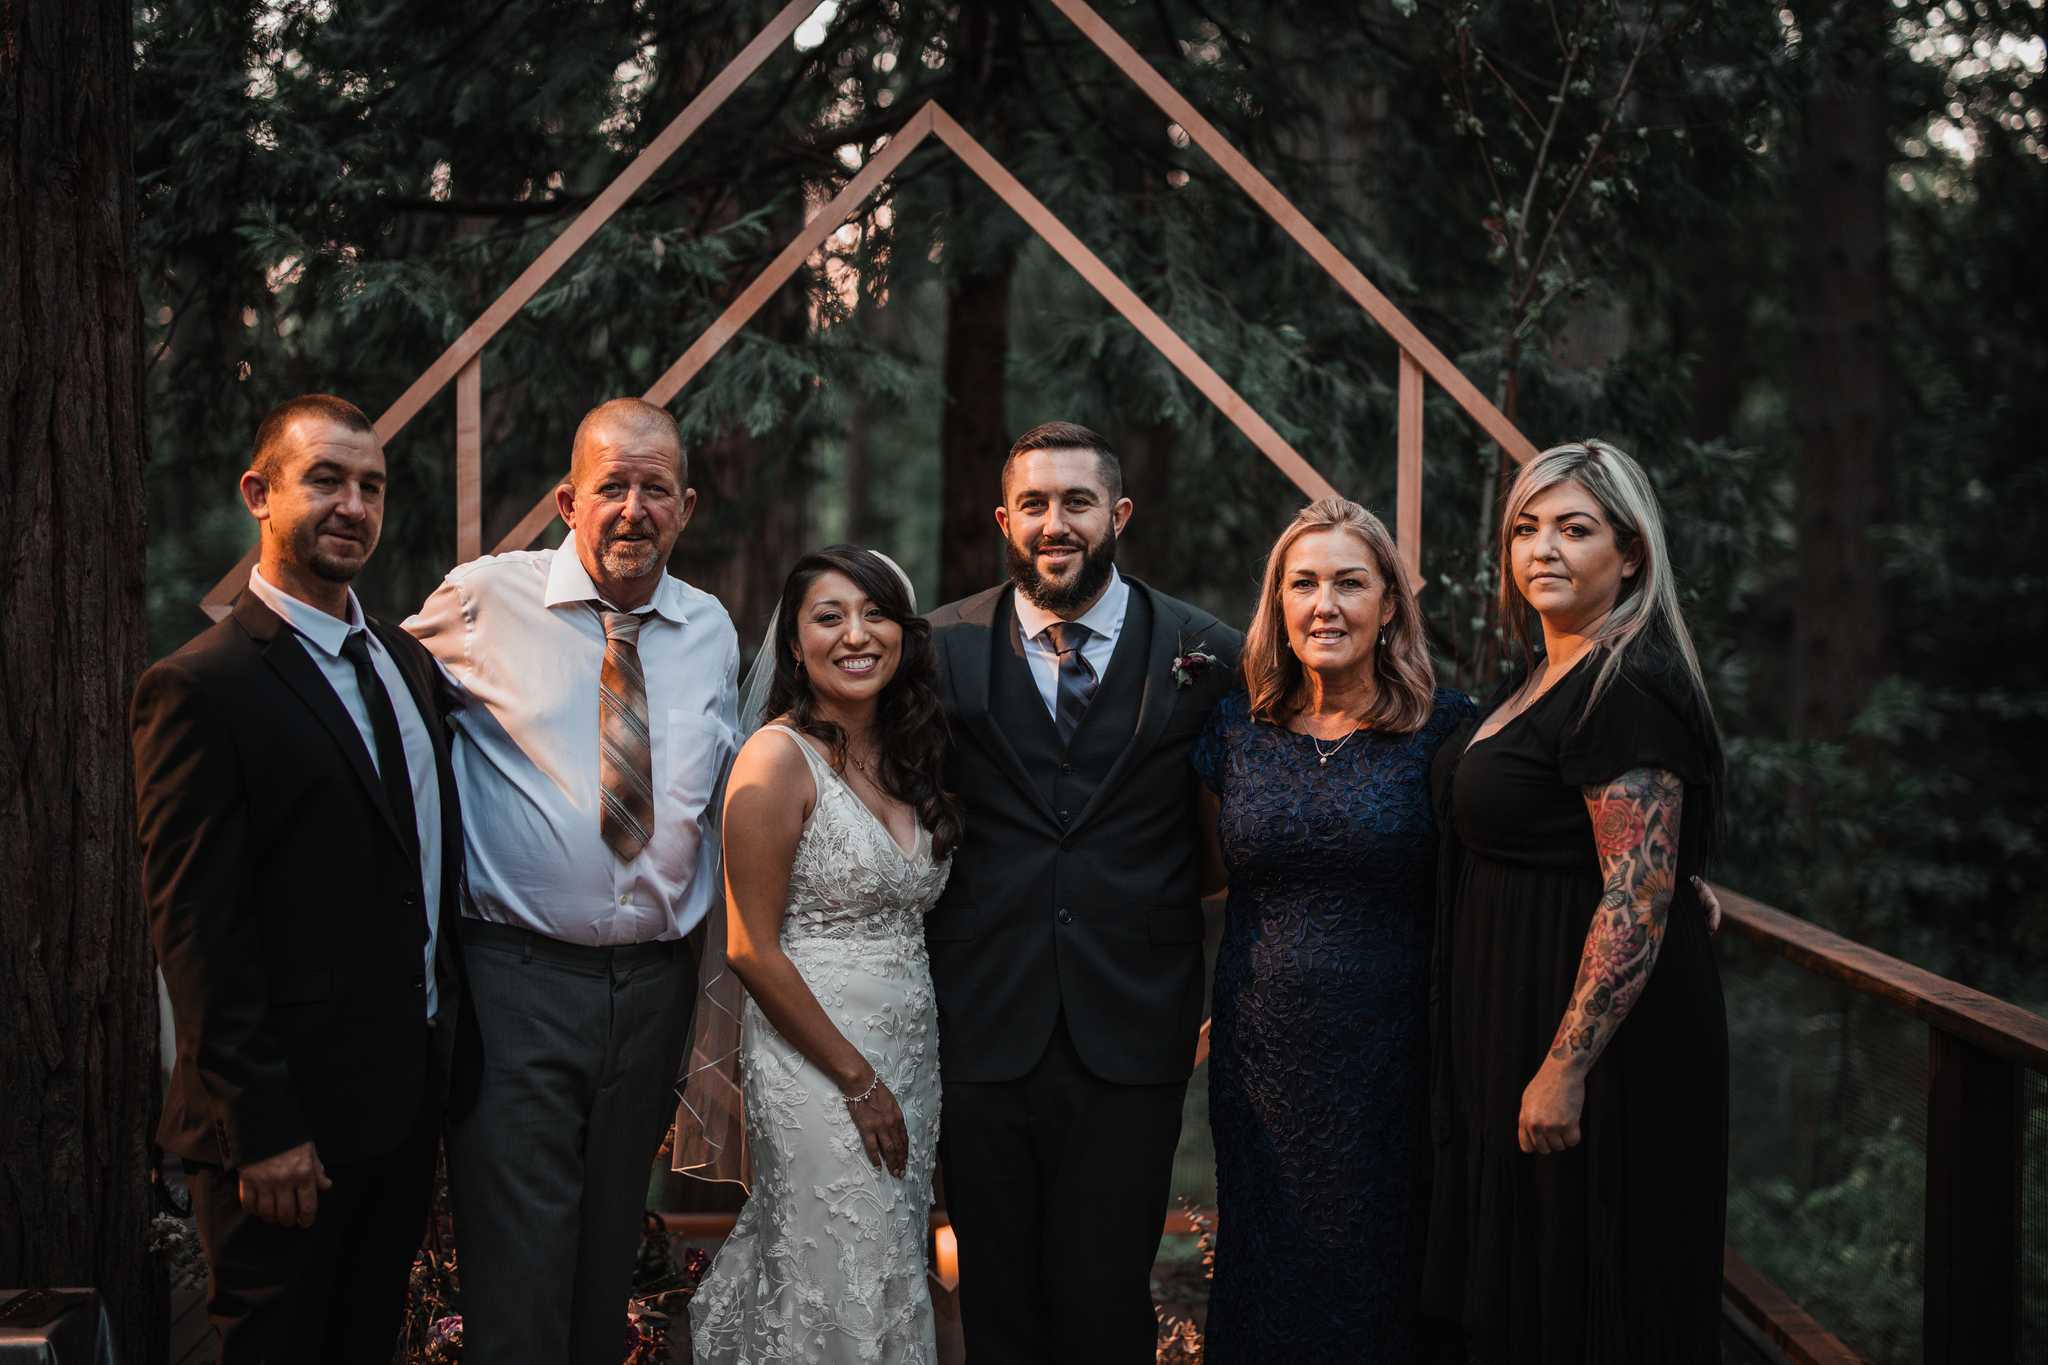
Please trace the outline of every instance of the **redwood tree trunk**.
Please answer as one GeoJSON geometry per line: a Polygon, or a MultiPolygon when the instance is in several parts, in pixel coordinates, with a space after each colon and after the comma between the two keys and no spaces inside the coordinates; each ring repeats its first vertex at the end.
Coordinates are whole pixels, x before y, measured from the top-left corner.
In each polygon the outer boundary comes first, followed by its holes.
{"type": "MultiPolygon", "coordinates": [[[[1001,500],[1000,467],[1013,439],[1006,410],[1011,291],[1020,237],[1007,208],[994,203],[963,166],[953,170],[953,209],[947,229],[947,290],[940,441],[940,507],[938,601],[950,601],[998,582],[1002,571],[1001,544],[992,511],[1001,500]]],[[[1012,154],[1005,102],[1018,90],[1020,20],[1018,0],[988,0],[962,7],[952,57],[952,107],[975,110],[971,130],[1000,161],[1012,154]]]]}
{"type": "Polygon", "coordinates": [[[0,533],[9,561],[0,578],[0,836],[0,1100],[0,1285],[93,1285],[104,1293],[122,1361],[161,1361],[166,1325],[161,1283],[147,1253],[149,1128],[156,1108],[156,1014],[152,956],[137,882],[125,707],[145,659],[143,457],[128,0],[8,0],[0,5],[0,352],[0,441],[5,447],[0,533]]]}
{"type": "Polygon", "coordinates": [[[1798,486],[1799,580],[1795,723],[1806,738],[1841,737],[1882,671],[1884,622],[1881,556],[1869,533],[1887,512],[1890,463],[1886,402],[1889,390],[1886,178],[1890,155],[1884,74],[1889,10],[1856,0],[1806,5],[1801,25],[1808,34],[1826,34],[1804,114],[1797,220],[1805,224],[1798,257],[1799,374],[1793,416],[1801,447],[1798,486]]]}
{"type": "Polygon", "coordinates": [[[949,283],[943,372],[945,404],[941,425],[941,512],[938,599],[948,602],[990,585],[1000,576],[1001,546],[992,511],[1001,500],[1000,469],[1013,437],[1008,428],[1004,402],[1009,332],[1009,298],[1015,258],[1011,255],[993,269],[957,276],[949,283]]]}

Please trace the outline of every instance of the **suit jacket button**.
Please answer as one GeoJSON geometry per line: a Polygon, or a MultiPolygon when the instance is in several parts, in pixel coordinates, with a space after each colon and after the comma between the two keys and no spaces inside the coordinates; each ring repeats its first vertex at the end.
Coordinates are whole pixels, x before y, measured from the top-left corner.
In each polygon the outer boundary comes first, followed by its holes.
{"type": "Polygon", "coordinates": [[[1057,918],[1058,922],[1064,925],[1072,923],[1073,919],[1071,911],[1065,907],[1061,907],[1057,912],[1057,918]]]}
{"type": "Polygon", "coordinates": [[[419,899],[418,893],[408,890],[402,895],[402,903],[408,907],[412,907],[417,906],[419,899]]]}

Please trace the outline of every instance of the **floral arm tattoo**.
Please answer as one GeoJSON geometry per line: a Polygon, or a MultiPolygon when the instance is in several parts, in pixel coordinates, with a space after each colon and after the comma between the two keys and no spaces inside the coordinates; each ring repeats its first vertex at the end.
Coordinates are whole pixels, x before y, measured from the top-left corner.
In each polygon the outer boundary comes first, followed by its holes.
{"type": "Polygon", "coordinates": [[[1605,885],[1587,935],[1572,995],[1548,1054],[1554,1061],[1588,1067],[1600,1056],[1642,992],[1658,957],[1675,888],[1683,785],[1672,772],[1644,767],[1630,771],[1604,786],[1583,788],[1605,885]]]}

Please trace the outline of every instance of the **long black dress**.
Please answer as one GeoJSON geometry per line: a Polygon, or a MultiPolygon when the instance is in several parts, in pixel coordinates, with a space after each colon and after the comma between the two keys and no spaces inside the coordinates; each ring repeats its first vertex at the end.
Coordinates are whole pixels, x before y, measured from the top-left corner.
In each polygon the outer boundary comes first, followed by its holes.
{"type": "Polygon", "coordinates": [[[1427,1137],[1427,976],[1436,838],[1427,782],[1434,750],[1474,709],[1461,694],[1439,689],[1431,718],[1414,734],[1356,732],[1323,764],[1311,737],[1252,719],[1243,691],[1219,702],[1192,757],[1203,780],[1220,798],[1219,832],[1231,896],[1215,972],[1209,1092],[1220,1207],[1205,1351],[1211,1365],[1415,1360],[1427,1137]]]}
{"type": "MultiPolygon", "coordinates": [[[[1424,1307],[1463,1325],[1474,1360],[1499,1365],[1666,1365],[1719,1361],[1717,1322],[1726,1201],[1727,1125],[1727,1021],[1712,944],[1690,876],[1700,868],[1715,774],[1705,724],[1676,668],[1629,662],[1580,724],[1599,661],[1596,651],[1500,731],[1466,750],[1468,725],[1441,747],[1432,776],[1440,816],[1449,832],[1431,1014],[1439,1043],[1432,1089],[1437,1142],[1424,1307]],[[1686,782],[1675,894],[1660,955],[1642,994],[1587,1078],[1581,1144],[1560,1155],[1522,1155],[1515,1137],[1522,1093],[1540,1066],[1571,996],[1587,930],[1603,885],[1582,790],[1642,767],[1670,770],[1686,782]]],[[[1487,703],[1489,714],[1520,685],[1514,678],[1487,703]]]]}

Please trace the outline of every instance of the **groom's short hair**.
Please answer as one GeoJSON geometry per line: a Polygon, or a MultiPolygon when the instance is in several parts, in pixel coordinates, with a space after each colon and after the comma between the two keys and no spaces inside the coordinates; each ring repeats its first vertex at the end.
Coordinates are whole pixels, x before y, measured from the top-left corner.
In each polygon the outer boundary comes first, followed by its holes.
{"type": "Polygon", "coordinates": [[[1066,421],[1053,421],[1037,425],[1025,432],[1013,443],[1003,467],[1002,484],[1006,496],[1011,468],[1021,456],[1034,451],[1050,449],[1079,449],[1091,451],[1096,455],[1099,473],[1112,505],[1124,495],[1120,461],[1100,434],[1080,424],[1066,421]]]}

